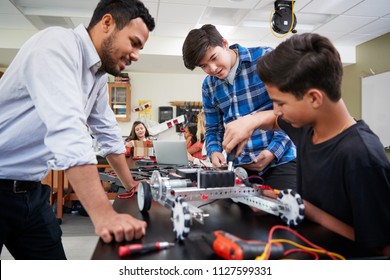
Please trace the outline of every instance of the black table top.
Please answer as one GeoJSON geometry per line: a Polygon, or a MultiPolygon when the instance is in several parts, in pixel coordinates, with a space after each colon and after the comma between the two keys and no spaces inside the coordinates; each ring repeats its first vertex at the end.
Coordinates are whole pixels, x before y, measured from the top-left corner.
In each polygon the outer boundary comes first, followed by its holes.
{"type": "MultiPolygon", "coordinates": [[[[114,207],[119,213],[128,213],[139,219],[145,220],[148,224],[146,235],[140,240],[124,243],[104,243],[100,238],[91,259],[117,260],[126,259],[151,260],[186,260],[190,259],[197,260],[220,259],[212,250],[208,243],[204,240],[203,236],[217,230],[222,230],[246,240],[258,240],[267,241],[270,229],[275,225],[284,225],[282,219],[269,214],[254,212],[247,206],[240,203],[235,203],[229,199],[223,199],[217,200],[199,207],[211,215],[205,218],[203,225],[193,219],[189,235],[184,241],[175,241],[171,216],[171,210],[154,201],[150,210],[145,215],[138,210],[136,195],[129,199],[115,198],[114,207]],[[157,242],[159,241],[176,242],[175,246],[168,249],[139,255],[120,257],[118,251],[119,246],[124,244],[157,242]]],[[[348,259],[362,259],[381,258],[372,252],[360,247],[355,243],[326,229],[319,225],[306,220],[294,229],[313,243],[324,248],[329,251],[340,254],[348,259]]],[[[284,238],[307,245],[291,233],[287,231],[277,230],[272,238],[284,238]]],[[[289,258],[304,259],[312,259],[312,256],[301,253],[295,253],[289,258]]],[[[321,258],[329,259],[329,257],[322,255],[321,258]]]]}

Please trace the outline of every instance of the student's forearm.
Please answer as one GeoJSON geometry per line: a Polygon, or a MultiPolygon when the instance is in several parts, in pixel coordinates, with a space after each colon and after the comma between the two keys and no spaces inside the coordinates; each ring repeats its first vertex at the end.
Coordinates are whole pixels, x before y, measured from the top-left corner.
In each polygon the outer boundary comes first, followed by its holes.
{"type": "MultiPolygon", "coordinates": [[[[317,207],[311,203],[303,199],[305,208],[305,218],[314,222],[330,230],[351,240],[355,240],[355,237],[353,228],[317,207]]],[[[276,199],[276,195],[275,195],[274,191],[268,190],[264,190],[263,195],[271,198],[276,199]]]]}
{"type": "Polygon", "coordinates": [[[276,116],[272,110],[268,110],[266,111],[262,111],[252,114],[247,115],[238,119],[227,124],[225,130],[225,137],[234,129],[245,131],[246,133],[251,135],[254,130],[257,129],[270,130],[275,129],[279,129],[279,126],[275,127],[276,121],[276,116]]]}
{"type": "Polygon", "coordinates": [[[265,111],[260,111],[250,116],[252,116],[255,127],[255,129],[270,130],[276,130],[280,129],[280,128],[277,123],[277,116],[275,115],[273,110],[269,110],[265,111]]]}
{"type": "Polygon", "coordinates": [[[267,111],[263,111],[248,115],[226,124],[224,137],[223,144],[224,149],[229,153],[234,147],[238,146],[238,153],[242,151],[243,148],[247,142],[250,138],[252,134],[255,129],[261,129],[266,130],[279,129],[279,128],[276,122],[276,117],[271,109],[267,111]]]}
{"type": "Polygon", "coordinates": [[[305,200],[304,199],[305,211],[305,217],[310,220],[321,225],[326,228],[334,232],[351,240],[355,240],[354,229],[350,226],[341,221],[305,200]]]}
{"type": "MultiPolygon", "coordinates": [[[[342,236],[354,241],[355,239],[354,229],[350,226],[337,219],[331,215],[318,208],[309,202],[304,200],[305,210],[305,217],[310,220],[315,222],[332,231],[342,236]]],[[[378,253],[382,255],[390,257],[390,246],[385,246],[387,247],[377,248],[378,253]]]]}

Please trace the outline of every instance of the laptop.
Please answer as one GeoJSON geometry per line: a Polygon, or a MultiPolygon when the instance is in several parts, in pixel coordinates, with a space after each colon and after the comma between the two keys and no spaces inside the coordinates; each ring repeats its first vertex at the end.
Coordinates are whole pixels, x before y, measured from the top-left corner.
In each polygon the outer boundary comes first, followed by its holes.
{"type": "Polygon", "coordinates": [[[184,140],[154,140],[153,145],[157,164],[172,165],[189,165],[188,159],[187,152],[186,144],[184,140]]]}

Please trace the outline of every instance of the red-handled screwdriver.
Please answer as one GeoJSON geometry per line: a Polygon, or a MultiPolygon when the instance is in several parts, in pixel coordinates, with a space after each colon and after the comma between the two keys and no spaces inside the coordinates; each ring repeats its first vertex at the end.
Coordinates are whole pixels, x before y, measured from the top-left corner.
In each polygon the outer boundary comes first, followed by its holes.
{"type": "Polygon", "coordinates": [[[153,251],[156,251],[164,249],[171,247],[175,245],[174,243],[164,242],[153,242],[155,243],[139,244],[134,244],[124,245],[119,247],[118,252],[121,257],[133,254],[141,254],[153,251]]]}

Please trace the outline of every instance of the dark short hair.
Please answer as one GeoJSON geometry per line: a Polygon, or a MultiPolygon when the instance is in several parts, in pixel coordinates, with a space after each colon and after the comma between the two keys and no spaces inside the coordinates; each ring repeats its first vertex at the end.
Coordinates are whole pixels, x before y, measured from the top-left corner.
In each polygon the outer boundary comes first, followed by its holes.
{"type": "Polygon", "coordinates": [[[198,66],[200,61],[203,57],[209,47],[223,46],[223,38],[214,25],[209,24],[205,24],[200,28],[191,30],[187,36],[183,44],[182,49],[183,59],[185,67],[191,70],[193,70],[198,66]]]}
{"type": "Polygon", "coordinates": [[[317,88],[324,91],[327,95],[329,99],[335,102],[341,98],[341,86],[343,71],[342,64],[339,53],[329,39],[318,34],[312,33],[302,33],[304,34],[294,35],[285,41],[278,45],[275,49],[259,59],[257,66],[257,72],[261,80],[266,84],[276,86],[280,91],[292,93],[299,101],[303,96],[309,88],[317,88]]]}
{"type": "Polygon", "coordinates": [[[154,18],[150,15],[148,10],[141,1],[137,0],[101,0],[98,4],[94,11],[93,15],[89,24],[88,29],[89,30],[97,24],[102,18],[106,14],[111,14],[116,24],[116,28],[119,30],[123,29],[130,21],[137,18],[141,18],[147,26],[149,31],[153,31],[155,27],[155,23],[154,18]]]}
{"type": "Polygon", "coordinates": [[[196,143],[197,141],[197,135],[196,137],[197,131],[197,124],[195,123],[189,123],[185,125],[185,129],[186,127],[191,135],[191,141],[192,145],[196,143]]]}

